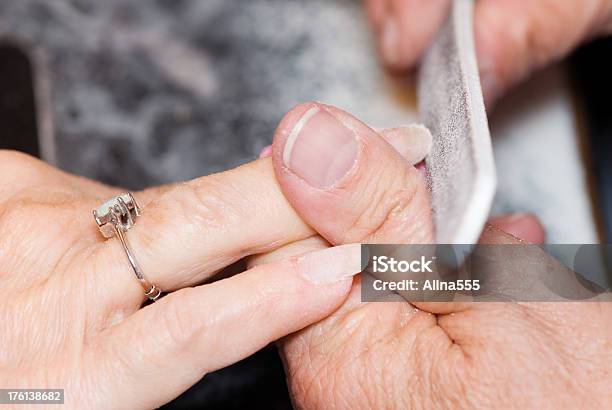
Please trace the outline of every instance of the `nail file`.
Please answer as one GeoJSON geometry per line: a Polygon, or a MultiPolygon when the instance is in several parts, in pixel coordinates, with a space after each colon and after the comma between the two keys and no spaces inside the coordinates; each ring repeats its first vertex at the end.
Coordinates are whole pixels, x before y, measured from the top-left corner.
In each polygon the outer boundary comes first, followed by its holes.
{"type": "Polygon", "coordinates": [[[496,186],[496,175],[490,136],[476,60],[473,30],[473,14],[474,2],[470,0],[454,0],[447,20],[425,54],[419,75],[417,88],[420,119],[433,135],[433,147],[426,161],[436,232],[436,242],[442,244],[475,244],[483,229],[491,208],[496,186]]]}

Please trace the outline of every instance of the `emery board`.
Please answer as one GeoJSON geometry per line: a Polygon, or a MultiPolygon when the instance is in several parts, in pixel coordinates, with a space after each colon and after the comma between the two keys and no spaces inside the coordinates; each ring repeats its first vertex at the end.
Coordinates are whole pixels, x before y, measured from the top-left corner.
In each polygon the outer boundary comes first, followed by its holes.
{"type": "Polygon", "coordinates": [[[433,147],[426,161],[436,234],[436,244],[475,244],[481,234],[490,211],[496,188],[496,175],[490,136],[480,83],[475,51],[473,28],[473,16],[474,2],[470,0],[454,0],[447,20],[425,54],[419,75],[417,88],[420,119],[433,135],[433,147]]]}

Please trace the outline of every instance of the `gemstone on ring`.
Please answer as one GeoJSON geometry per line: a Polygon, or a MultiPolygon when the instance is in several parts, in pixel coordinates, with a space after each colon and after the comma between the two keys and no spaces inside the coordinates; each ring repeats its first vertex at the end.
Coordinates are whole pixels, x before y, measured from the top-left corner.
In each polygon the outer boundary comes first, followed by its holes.
{"type": "Polygon", "coordinates": [[[101,205],[93,211],[94,217],[99,228],[102,234],[105,238],[109,238],[113,237],[115,233],[115,229],[121,229],[124,233],[133,227],[135,218],[140,215],[140,209],[137,204],[131,193],[126,193],[112,198],[101,205]]]}
{"type": "Polygon", "coordinates": [[[162,290],[152,283],[147,280],[138,263],[125,234],[130,229],[134,226],[135,220],[140,214],[140,209],[131,193],[127,193],[122,195],[116,196],[105,202],[93,211],[94,218],[102,234],[106,238],[110,238],[116,236],[120,241],[135,275],[145,292],[145,296],[153,301],[157,300],[162,294],[162,290]]]}

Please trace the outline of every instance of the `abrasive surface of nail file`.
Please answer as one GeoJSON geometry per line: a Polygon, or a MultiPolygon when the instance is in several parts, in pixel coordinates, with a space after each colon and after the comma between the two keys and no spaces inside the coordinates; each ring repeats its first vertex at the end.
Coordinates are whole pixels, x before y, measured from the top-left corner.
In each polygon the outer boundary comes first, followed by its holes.
{"type": "Polygon", "coordinates": [[[454,0],[447,20],[425,54],[418,81],[419,114],[421,121],[431,130],[433,137],[432,151],[426,160],[428,172],[428,183],[431,193],[436,231],[436,242],[443,244],[473,244],[477,242],[489,214],[495,192],[496,178],[490,136],[479,78],[475,53],[473,29],[473,0],[454,0]]]}

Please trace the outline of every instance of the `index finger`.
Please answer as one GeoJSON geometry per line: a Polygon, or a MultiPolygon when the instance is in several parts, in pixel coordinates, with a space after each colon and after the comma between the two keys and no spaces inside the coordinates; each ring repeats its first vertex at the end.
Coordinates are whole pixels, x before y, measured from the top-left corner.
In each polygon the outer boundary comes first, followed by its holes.
{"type": "Polygon", "coordinates": [[[393,70],[407,70],[414,66],[437,31],[448,10],[449,0],[367,0],[366,5],[369,16],[378,40],[378,48],[384,63],[393,70]]]}
{"type": "MultiPolygon", "coordinates": [[[[175,290],[200,283],[223,268],[248,255],[270,251],[288,243],[309,237],[314,233],[294,211],[284,198],[274,176],[270,159],[262,159],[229,171],[200,178],[159,191],[148,194],[149,203],[143,207],[142,214],[135,219],[134,226],[125,235],[129,240],[135,256],[147,279],[165,291],[175,290]]],[[[111,238],[100,245],[94,256],[96,274],[101,275],[105,295],[121,295],[135,306],[139,306],[143,297],[143,291],[133,272],[119,240],[111,238]],[[109,291],[108,286],[117,287],[109,291]]],[[[135,199],[139,202],[139,195],[135,194],[135,199]]]]}

